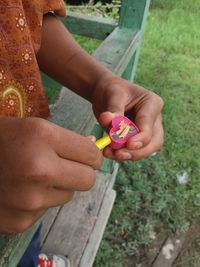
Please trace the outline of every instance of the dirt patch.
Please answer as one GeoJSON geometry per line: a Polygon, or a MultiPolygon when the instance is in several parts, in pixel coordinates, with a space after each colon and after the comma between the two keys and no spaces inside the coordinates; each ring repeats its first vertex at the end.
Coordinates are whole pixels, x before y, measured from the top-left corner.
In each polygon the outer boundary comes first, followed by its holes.
{"type": "MultiPolygon", "coordinates": [[[[171,267],[200,267],[200,225],[193,225],[190,229],[186,234],[185,240],[179,253],[177,257],[172,264],[171,267]]],[[[123,265],[125,267],[150,267],[154,264],[156,259],[159,255],[168,237],[164,234],[160,232],[156,234],[156,238],[152,241],[152,245],[148,248],[144,246],[143,248],[142,246],[137,250],[133,251],[131,256],[124,258],[123,265]]]]}
{"type": "Polygon", "coordinates": [[[173,267],[199,267],[200,265],[200,225],[193,225],[188,232],[182,249],[181,252],[176,260],[172,266],[173,267]]]}

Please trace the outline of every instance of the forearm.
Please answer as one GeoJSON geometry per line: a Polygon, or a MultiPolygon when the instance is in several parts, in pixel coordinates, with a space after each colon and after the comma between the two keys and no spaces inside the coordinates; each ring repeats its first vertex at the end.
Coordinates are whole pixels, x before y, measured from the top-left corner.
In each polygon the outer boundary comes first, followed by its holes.
{"type": "Polygon", "coordinates": [[[66,28],[54,16],[50,15],[46,15],[44,18],[42,33],[42,38],[41,47],[37,55],[37,59],[41,70],[62,84],[75,92],[90,101],[93,93],[93,90],[101,77],[115,75],[99,63],[82,49],[76,42],[66,28]]]}

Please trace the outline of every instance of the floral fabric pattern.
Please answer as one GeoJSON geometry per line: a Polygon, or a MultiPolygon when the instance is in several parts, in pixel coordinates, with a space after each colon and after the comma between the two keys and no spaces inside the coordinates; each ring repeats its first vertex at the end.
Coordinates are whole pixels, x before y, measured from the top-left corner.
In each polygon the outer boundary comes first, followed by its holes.
{"type": "Polygon", "coordinates": [[[43,17],[44,14],[50,12],[54,12],[58,14],[62,11],[62,15],[65,11],[65,5],[63,0],[1,0],[0,3],[0,116],[25,117],[34,116],[46,118],[49,116],[49,110],[47,101],[42,84],[40,73],[36,58],[36,55],[40,47],[41,41],[41,33],[43,17]]]}

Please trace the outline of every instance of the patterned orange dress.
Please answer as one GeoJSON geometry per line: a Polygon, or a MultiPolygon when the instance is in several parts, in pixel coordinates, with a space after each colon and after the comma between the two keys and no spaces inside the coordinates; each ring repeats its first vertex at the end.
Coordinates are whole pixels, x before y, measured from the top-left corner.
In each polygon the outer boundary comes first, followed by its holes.
{"type": "Polygon", "coordinates": [[[54,11],[56,13],[60,13],[61,9],[65,14],[65,4],[63,0],[1,0],[0,3],[0,116],[24,117],[37,116],[47,118],[49,114],[49,110],[47,100],[44,91],[36,58],[36,54],[40,47],[41,39],[41,33],[43,17],[43,14],[54,11]]]}

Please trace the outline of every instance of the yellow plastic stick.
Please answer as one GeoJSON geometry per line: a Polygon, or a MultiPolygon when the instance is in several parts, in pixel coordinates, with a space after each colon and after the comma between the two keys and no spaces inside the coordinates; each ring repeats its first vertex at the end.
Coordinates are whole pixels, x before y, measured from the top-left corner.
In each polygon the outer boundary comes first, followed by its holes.
{"type": "Polygon", "coordinates": [[[107,135],[101,138],[95,142],[96,146],[101,150],[102,150],[111,143],[111,139],[110,139],[109,135],[107,135]]]}

